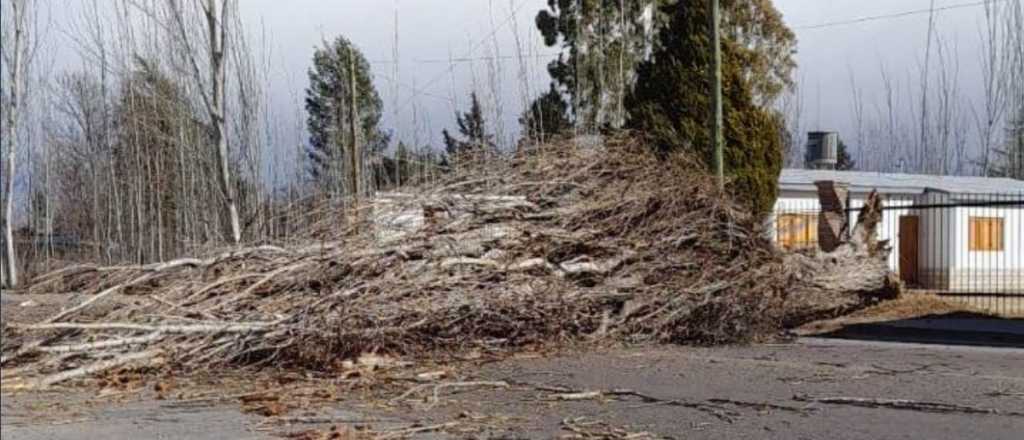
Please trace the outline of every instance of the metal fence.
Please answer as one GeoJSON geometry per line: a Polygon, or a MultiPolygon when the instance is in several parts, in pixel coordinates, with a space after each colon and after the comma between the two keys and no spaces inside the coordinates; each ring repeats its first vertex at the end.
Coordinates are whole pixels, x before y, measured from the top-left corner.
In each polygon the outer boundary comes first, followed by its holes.
{"type": "MultiPolygon", "coordinates": [[[[883,218],[878,230],[879,240],[887,240],[892,249],[889,264],[910,289],[931,292],[964,302],[979,309],[1003,315],[1024,316],[1024,194],[954,194],[930,192],[920,195],[885,196],[883,218]]],[[[774,233],[777,244],[786,249],[814,248],[818,246],[817,224],[819,212],[817,201],[807,200],[780,206],[776,212],[774,233]]],[[[853,195],[848,202],[849,224],[854,225],[863,205],[864,195],[853,195]]]]}

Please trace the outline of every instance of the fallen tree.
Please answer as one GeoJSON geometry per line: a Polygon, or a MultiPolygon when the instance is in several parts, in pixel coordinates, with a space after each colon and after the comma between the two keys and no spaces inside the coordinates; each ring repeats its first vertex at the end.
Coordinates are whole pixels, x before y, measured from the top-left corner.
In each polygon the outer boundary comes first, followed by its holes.
{"type": "Polygon", "coordinates": [[[524,150],[507,159],[483,164],[465,161],[443,181],[397,194],[382,194],[352,215],[334,213],[307,227],[307,239],[287,245],[237,249],[212,256],[137,267],[78,267],[39,277],[34,289],[74,285],[90,293],[83,301],[38,324],[5,325],[1,363],[27,375],[17,383],[40,387],[140,361],[193,372],[219,366],[258,367],[268,365],[329,370],[364,353],[382,353],[412,357],[456,355],[472,350],[494,352],[571,341],[604,341],[712,344],[747,342],[776,334],[782,325],[855,309],[893,292],[882,249],[854,240],[828,255],[786,254],[774,247],[763,219],[752,217],[729,199],[701,167],[685,157],[659,158],[638,142],[620,136],[599,149],[578,148],[569,142],[524,150]],[[99,307],[112,295],[128,295],[133,300],[115,308],[99,307]]]}

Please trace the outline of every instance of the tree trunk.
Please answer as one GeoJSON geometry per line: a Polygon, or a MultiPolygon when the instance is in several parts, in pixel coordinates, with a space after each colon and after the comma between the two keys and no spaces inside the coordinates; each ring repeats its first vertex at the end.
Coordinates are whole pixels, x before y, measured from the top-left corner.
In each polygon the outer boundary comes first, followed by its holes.
{"type": "Polygon", "coordinates": [[[349,120],[351,142],[350,161],[350,186],[354,200],[358,201],[361,195],[361,162],[362,156],[360,148],[358,134],[357,97],[356,67],[353,46],[349,45],[350,98],[349,120]]]}
{"type": "Polygon", "coordinates": [[[17,128],[20,102],[22,95],[22,81],[21,74],[23,59],[24,17],[25,19],[24,3],[20,0],[12,0],[11,3],[15,26],[12,63],[10,67],[10,81],[11,93],[7,115],[7,124],[5,136],[8,142],[7,167],[5,171],[4,184],[5,203],[3,220],[5,237],[6,269],[5,281],[8,288],[18,287],[17,258],[13,230],[13,184],[16,171],[17,143],[17,128]]]}
{"type": "Polygon", "coordinates": [[[217,0],[207,0],[206,16],[208,25],[211,63],[212,99],[209,111],[214,129],[214,140],[217,146],[217,151],[220,170],[220,182],[225,197],[229,218],[233,243],[238,244],[241,239],[240,223],[233,185],[231,180],[226,132],[225,113],[225,56],[227,16],[231,8],[228,4],[228,0],[224,0],[223,10],[218,14],[217,0]]]}

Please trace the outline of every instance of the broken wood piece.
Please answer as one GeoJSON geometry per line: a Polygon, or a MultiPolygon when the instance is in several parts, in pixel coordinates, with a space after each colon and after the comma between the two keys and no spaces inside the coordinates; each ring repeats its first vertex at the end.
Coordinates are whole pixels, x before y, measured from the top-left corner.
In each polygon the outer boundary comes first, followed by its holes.
{"type": "Polygon", "coordinates": [[[447,382],[435,385],[426,384],[417,386],[412,388],[401,395],[391,400],[391,402],[397,402],[402,401],[421,392],[432,388],[432,393],[427,402],[432,405],[437,403],[440,399],[440,391],[447,388],[472,388],[481,387],[508,388],[510,387],[509,383],[504,381],[471,381],[469,382],[447,382]]]}
{"type": "Polygon", "coordinates": [[[114,368],[120,367],[142,361],[148,361],[152,360],[162,353],[162,350],[157,349],[135,353],[131,353],[115,357],[111,359],[100,361],[81,367],[47,376],[31,382],[27,383],[27,389],[43,389],[62,382],[81,377],[94,374],[114,368]]]}
{"type": "Polygon", "coordinates": [[[419,434],[431,432],[438,432],[452,429],[460,425],[458,422],[448,422],[448,423],[408,428],[389,431],[377,432],[377,439],[385,440],[388,439],[405,438],[413,434],[419,434]]]}
{"type": "Polygon", "coordinates": [[[441,262],[441,268],[445,269],[449,269],[460,266],[470,266],[485,267],[495,269],[497,269],[501,266],[496,261],[478,258],[471,258],[461,257],[459,258],[447,258],[441,262]]]}
{"type": "Polygon", "coordinates": [[[556,268],[543,258],[530,258],[510,265],[507,269],[512,272],[529,272],[537,270],[542,270],[546,272],[554,272],[556,268]]]}
{"type": "Polygon", "coordinates": [[[239,323],[219,323],[187,325],[153,325],[126,323],[56,323],[34,324],[9,324],[9,328],[28,330],[117,330],[126,331],[157,332],[169,334],[221,333],[244,333],[264,331],[277,324],[276,322],[256,323],[239,323]]]}
{"type": "Polygon", "coordinates": [[[39,347],[35,350],[42,353],[65,353],[80,352],[116,348],[131,345],[138,345],[147,344],[163,337],[162,332],[156,332],[145,336],[110,340],[82,344],[49,346],[39,347]]]}
{"type": "Polygon", "coordinates": [[[444,378],[448,376],[448,372],[444,370],[440,370],[434,371],[420,373],[416,375],[416,380],[423,382],[431,382],[439,380],[444,378]]]}
{"type": "Polygon", "coordinates": [[[567,393],[554,395],[554,400],[565,401],[571,401],[592,400],[601,398],[603,395],[603,393],[599,391],[585,391],[587,392],[567,393]]]}

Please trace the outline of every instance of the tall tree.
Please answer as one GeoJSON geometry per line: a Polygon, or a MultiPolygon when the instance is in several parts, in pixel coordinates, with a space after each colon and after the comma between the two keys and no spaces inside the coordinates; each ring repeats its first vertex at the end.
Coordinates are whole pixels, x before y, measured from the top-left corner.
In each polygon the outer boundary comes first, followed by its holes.
{"type": "Polygon", "coordinates": [[[3,170],[3,200],[4,204],[2,217],[5,248],[5,264],[1,271],[3,275],[0,282],[7,287],[14,288],[18,286],[17,257],[13,231],[13,194],[14,180],[17,170],[16,164],[18,144],[17,140],[20,113],[24,95],[24,69],[28,52],[26,41],[26,29],[29,5],[27,0],[9,0],[10,11],[3,16],[11,18],[10,22],[4,21],[3,56],[8,78],[9,95],[6,99],[4,136],[5,150],[3,156],[6,166],[3,170]],[[12,36],[6,32],[13,32],[12,36]]]}
{"type": "Polygon", "coordinates": [[[205,20],[207,37],[205,41],[207,58],[207,71],[205,76],[200,67],[198,48],[193,44],[191,31],[185,11],[181,7],[180,0],[168,0],[167,4],[172,22],[192,68],[193,80],[200,85],[199,89],[208,114],[212,136],[212,142],[217,153],[220,172],[219,180],[229,218],[231,238],[236,245],[241,239],[241,228],[231,172],[226,123],[227,119],[225,95],[226,89],[226,52],[228,41],[228,24],[233,22],[233,16],[238,8],[235,0],[196,0],[205,20]],[[203,81],[204,76],[209,77],[209,81],[203,81]]]}
{"type": "MultiPolygon", "coordinates": [[[[777,179],[782,167],[784,119],[774,108],[775,100],[792,85],[791,75],[794,68],[795,37],[770,0],[722,0],[722,17],[723,101],[725,128],[725,167],[734,193],[746,199],[754,212],[767,213],[773,206],[777,189],[777,179]]],[[[708,37],[711,23],[708,1],[677,0],[661,7],[665,23],[660,29],[652,59],[640,64],[635,92],[628,101],[631,126],[649,133],[657,146],[665,151],[678,150],[694,151],[711,163],[713,150],[709,113],[711,99],[708,74],[712,59],[712,48],[708,37]]]]}
{"type": "Polygon", "coordinates": [[[102,243],[105,239],[101,232],[104,223],[101,209],[110,191],[104,168],[109,163],[110,151],[106,148],[107,124],[103,91],[97,79],[86,72],[65,73],[58,78],[54,96],[54,108],[61,123],[46,124],[46,138],[50,141],[54,159],[54,202],[61,215],[55,218],[54,230],[76,233],[83,237],[89,237],[93,243],[102,243]]]}
{"type": "Polygon", "coordinates": [[[467,153],[492,151],[496,148],[493,135],[488,133],[482,107],[475,92],[471,92],[471,109],[465,113],[456,113],[456,122],[460,133],[463,139],[456,138],[445,128],[442,133],[448,155],[454,157],[467,153]]]}
{"type": "Polygon", "coordinates": [[[308,170],[312,178],[331,190],[339,193],[345,190],[344,177],[350,167],[345,160],[351,152],[350,146],[359,141],[370,152],[379,152],[387,147],[390,136],[379,127],[383,103],[373,83],[370,65],[360,50],[344,37],[339,37],[314,52],[313,67],[308,71],[309,83],[306,92],[307,127],[310,134],[309,145],[307,149],[308,170]],[[352,112],[354,98],[356,111],[352,112]],[[358,139],[351,139],[354,132],[358,139]],[[355,120],[357,127],[352,127],[355,120]]]}
{"type": "MultiPolygon", "coordinates": [[[[201,122],[203,116],[194,112],[182,87],[171,79],[151,61],[137,59],[135,68],[123,82],[115,111],[119,135],[113,146],[112,157],[116,174],[125,178],[116,183],[122,192],[135,194],[126,203],[137,218],[126,221],[129,236],[143,237],[132,247],[138,263],[163,260],[168,255],[182,250],[179,246],[188,239],[208,240],[214,237],[184,237],[179,235],[179,226],[189,205],[195,209],[216,206],[218,197],[209,191],[192,193],[187,196],[178,191],[189,175],[203,182],[215,182],[220,172],[218,154],[208,148],[216,130],[201,122]]],[[[236,175],[236,166],[229,171],[236,175]]]]}
{"type": "Polygon", "coordinates": [[[664,0],[548,0],[548,8],[539,12],[536,18],[536,25],[548,47],[560,46],[565,52],[548,65],[548,70],[559,91],[568,97],[575,123],[580,130],[589,132],[607,127],[619,128],[625,123],[627,111],[625,104],[625,97],[636,81],[636,67],[648,53],[653,41],[655,5],[664,0]]]}

